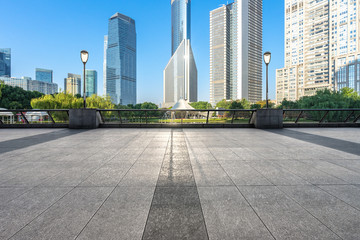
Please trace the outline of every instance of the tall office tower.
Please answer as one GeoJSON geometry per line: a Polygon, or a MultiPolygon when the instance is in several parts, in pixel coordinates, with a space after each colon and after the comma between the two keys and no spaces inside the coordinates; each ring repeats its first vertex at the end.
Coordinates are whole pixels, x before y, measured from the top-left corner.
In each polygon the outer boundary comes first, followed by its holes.
{"type": "Polygon", "coordinates": [[[214,105],[218,102],[224,99],[229,100],[246,99],[253,103],[262,100],[262,4],[262,0],[235,0],[233,4],[224,5],[210,12],[210,102],[214,105]]]}
{"type": "Polygon", "coordinates": [[[9,48],[0,48],[0,76],[7,77],[11,77],[11,49],[9,48]]]}
{"type": "Polygon", "coordinates": [[[69,73],[67,78],[64,79],[64,85],[65,93],[70,94],[74,95],[72,96],[78,95],[76,94],[82,95],[81,90],[81,75],[78,75],[69,73]]]}
{"type": "Polygon", "coordinates": [[[97,94],[97,71],[93,70],[86,70],[86,81],[85,79],[86,87],[85,92],[87,97],[89,97],[95,94],[97,94]]]}
{"type": "Polygon", "coordinates": [[[279,105],[284,99],[293,101],[297,100],[303,96],[310,96],[315,94],[317,90],[326,89],[339,90],[344,87],[350,87],[360,92],[360,64],[359,41],[358,33],[360,29],[358,23],[359,9],[358,5],[360,1],[352,0],[320,0],[316,1],[300,0],[285,0],[285,67],[276,71],[276,100],[279,105]]]}
{"type": "Polygon", "coordinates": [[[45,69],[36,68],[35,73],[35,78],[36,80],[49,83],[53,83],[53,70],[49,70],[45,69]]]}
{"type": "Polygon", "coordinates": [[[106,58],[106,94],[109,95],[114,103],[123,105],[136,104],[136,62],[136,34],[135,21],[127,16],[117,13],[109,19],[108,40],[106,58]]]}
{"type": "Polygon", "coordinates": [[[106,34],[104,37],[104,53],[103,70],[103,91],[106,95],[107,92],[106,87],[106,73],[107,69],[106,71],[107,62],[106,59],[107,61],[107,55],[108,41],[108,37],[106,34]]]}
{"type": "Polygon", "coordinates": [[[172,29],[172,51],[171,49],[172,56],[164,71],[164,107],[171,107],[181,99],[191,102],[197,102],[197,70],[191,46],[191,0],[171,0],[171,5],[172,17],[171,21],[172,29]]]}

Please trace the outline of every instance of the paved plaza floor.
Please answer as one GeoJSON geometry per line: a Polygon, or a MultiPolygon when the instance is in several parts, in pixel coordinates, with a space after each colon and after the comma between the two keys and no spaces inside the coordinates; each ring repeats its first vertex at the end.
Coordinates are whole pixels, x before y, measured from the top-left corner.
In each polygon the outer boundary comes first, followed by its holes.
{"type": "Polygon", "coordinates": [[[181,239],[322,239],[326,240],[339,239],[360,240],[360,129],[353,128],[329,129],[309,129],[258,130],[254,129],[102,129],[82,131],[65,129],[0,129],[0,239],[52,239],[107,239],[160,239],[172,240],[181,239]]]}

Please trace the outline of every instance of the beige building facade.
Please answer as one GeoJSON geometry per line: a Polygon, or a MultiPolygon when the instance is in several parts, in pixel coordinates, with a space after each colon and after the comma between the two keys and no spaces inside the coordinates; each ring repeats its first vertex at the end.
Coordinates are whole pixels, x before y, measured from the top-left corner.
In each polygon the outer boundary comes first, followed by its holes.
{"type": "MultiPolygon", "coordinates": [[[[344,87],[355,86],[355,91],[360,91],[355,80],[353,85],[348,79],[353,75],[349,72],[356,67],[351,67],[344,70],[340,68],[344,66],[344,57],[346,66],[357,63],[359,50],[359,19],[357,16],[360,14],[359,9],[360,0],[290,0],[285,0],[285,67],[276,71],[276,101],[278,105],[285,99],[293,101],[297,100],[303,96],[307,96],[314,95],[317,90],[325,89],[338,90],[344,87]],[[354,62],[351,62],[347,57],[356,55],[354,62]],[[345,80],[339,73],[347,70],[345,80]]],[[[360,73],[354,72],[356,79],[360,73]]]]}
{"type": "Polygon", "coordinates": [[[224,5],[210,12],[210,102],[213,106],[218,102],[224,99],[229,100],[246,99],[253,103],[262,100],[262,6],[262,0],[235,0],[233,4],[224,5]]]}
{"type": "Polygon", "coordinates": [[[64,87],[65,93],[71,94],[74,96],[78,94],[82,95],[81,94],[81,75],[78,75],[69,73],[67,78],[64,79],[64,87]]]}

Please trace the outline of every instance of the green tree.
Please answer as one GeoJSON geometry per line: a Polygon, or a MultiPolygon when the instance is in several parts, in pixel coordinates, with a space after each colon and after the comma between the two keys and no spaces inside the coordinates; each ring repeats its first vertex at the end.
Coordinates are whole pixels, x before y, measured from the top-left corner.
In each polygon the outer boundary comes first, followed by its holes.
{"type": "Polygon", "coordinates": [[[205,101],[200,101],[198,102],[194,102],[189,104],[195,109],[212,109],[212,105],[209,103],[205,101]]]}
{"type": "Polygon", "coordinates": [[[8,109],[32,109],[31,104],[32,103],[30,103],[33,98],[37,98],[43,96],[44,94],[38,92],[26,91],[19,87],[13,87],[8,85],[2,84],[1,83],[1,88],[0,107],[8,109]]]}
{"type": "MultiPolygon", "coordinates": [[[[266,108],[266,100],[264,100],[256,102],[256,104],[257,108],[255,109],[261,109],[266,108]]],[[[269,100],[269,108],[273,108],[275,107],[275,103],[273,101],[269,100]]]]}
{"type": "Polygon", "coordinates": [[[0,101],[2,97],[2,90],[5,86],[4,82],[2,81],[0,81],[0,101]]]}
{"type": "Polygon", "coordinates": [[[217,103],[215,107],[221,109],[230,109],[230,106],[232,102],[230,101],[228,101],[224,99],[224,100],[221,101],[217,103]]]}
{"type": "MultiPolygon", "coordinates": [[[[357,92],[352,89],[348,88],[344,88],[340,91],[331,91],[327,89],[317,91],[315,95],[311,96],[305,96],[294,102],[290,101],[284,100],[279,108],[288,109],[343,109],[360,108],[360,97],[357,92]]],[[[328,121],[344,121],[351,112],[330,112],[327,116],[325,120],[328,121]]],[[[318,121],[324,116],[324,112],[305,112],[304,115],[307,119],[318,121]]]]}
{"type": "Polygon", "coordinates": [[[141,109],[158,109],[158,106],[156,104],[149,102],[145,102],[141,104],[141,109]]]}
{"type": "MultiPolygon", "coordinates": [[[[83,98],[79,98],[70,94],[64,93],[59,93],[52,95],[46,95],[36,99],[32,99],[31,104],[32,107],[38,109],[75,109],[83,107],[83,98]]],[[[96,95],[92,95],[86,99],[87,104],[87,108],[100,109],[114,109],[115,105],[111,101],[110,97],[101,97],[96,95]]]]}

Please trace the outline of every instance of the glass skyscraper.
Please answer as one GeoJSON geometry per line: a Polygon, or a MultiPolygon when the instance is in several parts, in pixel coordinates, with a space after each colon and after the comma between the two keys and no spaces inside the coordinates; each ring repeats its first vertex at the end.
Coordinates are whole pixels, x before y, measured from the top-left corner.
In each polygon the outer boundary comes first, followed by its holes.
{"type": "Polygon", "coordinates": [[[123,105],[136,104],[137,95],[136,90],[137,85],[136,80],[137,79],[136,72],[136,34],[135,21],[127,16],[117,13],[109,19],[108,32],[108,42],[106,56],[106,94],[109,95],[114,103],[123,105]]]}
{"type": "Polygon", "coordinates": [[[174,54],[177,49],[184,39],[191,39],[191,0],[172,0],[171,4],[172,18],[172,55],[174,54]]]}
{"type": "Polygon", "coordinates": [[[97,94],[97,71],[93,70],[86,70],[86,86],[85,93],[86,91],[86,96],[89,97],[95,94],[97,94]]]}
{"type": "Polygon", "coordinates": [[[197,70],[191,46],[191,0],[171,0],[171,5],[172,17],[171,21],[172,41],[172,56],[164,71],[164,107],[170,107],[176,104],[181,99],[191,102],[197,102],[197,70]]]}
{"type": "Polygon", "coordinates": [[[53,83],[53,72],[52,70],[36,68],[35,73],[36,71],[35,75],[35,79],[38,81],[46,82],[49,83],[53,83]]]}
{"type": "Polygon", "coordinates": [[[0,48],[0,76],[7,77],[11,77],[11,49],[9,48],[0,48]]]}

